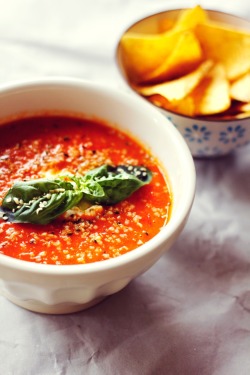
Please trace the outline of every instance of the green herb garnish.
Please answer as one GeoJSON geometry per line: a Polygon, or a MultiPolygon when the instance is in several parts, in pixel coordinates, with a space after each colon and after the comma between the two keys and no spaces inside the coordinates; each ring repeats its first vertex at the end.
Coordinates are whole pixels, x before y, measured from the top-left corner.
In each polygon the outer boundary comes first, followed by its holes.
{"type": "Polygon", "coordinates": [[[3,218],[16,223],[24,223],[47,224],[66,211],[84,201],[94,204],[109,205],[113,205],[125,199],[141,187],[151,181],[152,177],[152,173],[146,168],[142,166],[121,166],[114,167],[107,165],[102,166],[90,171],[83,176],[59,176],[55,179],[41,179],[17,182],[11,187],[4,198],[0,209],[3,218]]]}

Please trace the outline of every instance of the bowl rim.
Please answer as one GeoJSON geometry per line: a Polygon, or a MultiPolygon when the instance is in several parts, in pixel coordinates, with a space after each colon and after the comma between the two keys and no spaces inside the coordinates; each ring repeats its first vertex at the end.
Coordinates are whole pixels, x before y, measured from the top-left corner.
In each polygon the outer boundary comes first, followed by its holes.
{"type": "Polygon", "coordinates": [[[192,207],[195,193],[196,175],[194,161],[187,145],[185,141],[179,132],[168,119],[155,108],[136,96],[123,91],[116,87],[78,78],[55,76],[57,77],[42,77],[17,81],[8,83],[4,83],[0,85],[0,97],[5,94],[31,88],[58,87],[62,86],[67,87],[82,88],[86,90],[93,90],[98,91],[105,95],[115,98],[120,98],[128,102],[130,106],[138,105],[156,120],[164,123],[163,131],[172,133],[175,142],[179,149],[183,163],[183,170],[188,169],[189,173],[189,179],[185,187],[185,192],[186,198],[184,204],[181,208],[179,213],[162,228],[161,231],[146,243],[125,254],[120,255],[116,258],[85,264],[61,265],[42,264],[18,259],[0,253],[0,265],[13,270],[24,271],[28,273],[34,273],[42,275],[74,275],[106,272],[108,270],[117,269],[138,260],[145,254],[152,252],[174,234],[177,229],[184,223],[192,207]]]}
{"type": "MultiPolygon", "coordinates": [[[[194,117],[167,110],[164,108],[156,106],[154,103],[148,101],[147,98],[142,95],[133,89],[129,81],[123,73],[121,65],[119,62],[119,58],[120,44],[122,36],[127,32],[133,27],[151,18],[157,17],[162,15],[166,13],[174,13],[189,9],[192,9],[192,7],[181,7],[179,8],[173,8],[159,11],[155,13],[151,13],[143,17],[138,19],[123,30],[119,37],[115,47],[115,61],[117,69],[124,82],[126,83],[128,88],[134,93],[151,104],[155,108],[164,112],[167,114],[178,116],[181,118],[191,120],[197,121],[201,121],[205,123],[214,124],[216,127],[216,123],[220,122],[221,123],[231,123],[237,121],[244,122],[250,120],[250,115],[246,117],[242,118],[222,119],[213,119],[197,117],[194,117]]],[[[207,12],[213,14],[218,14],[222,16],[231,17],[239,21],[243,21],[249,25],[249,32],[250,30],[250,21],[246,18],[236,15],[235,14],[214,9],[202,8],[207,12]]]]}

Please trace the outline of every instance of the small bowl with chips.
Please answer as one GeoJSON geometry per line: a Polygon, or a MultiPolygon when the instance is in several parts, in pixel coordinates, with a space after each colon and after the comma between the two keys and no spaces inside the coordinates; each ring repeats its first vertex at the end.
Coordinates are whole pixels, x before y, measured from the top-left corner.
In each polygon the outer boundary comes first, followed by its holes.
{"type": "Polygon", "coordinates": [[[123,77],[133,92],[141,96],[158,108],[173,124],[180,132],[185,139],[194,157],[213,157],[227,154],[239,147],[249,143],[250,137],[250,22],[236,16],[212,10],[204,10],[199,5],[193,8],[165,11],[145,18],[135,23],[126,30],[120,39],[117,47],[116,56],[118,67],[123,77]]]}

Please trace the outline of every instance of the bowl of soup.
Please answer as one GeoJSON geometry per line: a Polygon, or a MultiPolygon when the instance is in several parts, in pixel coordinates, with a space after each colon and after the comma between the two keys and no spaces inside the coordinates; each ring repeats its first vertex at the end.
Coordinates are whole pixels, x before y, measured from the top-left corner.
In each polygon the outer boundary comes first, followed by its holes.
{"type": "Polygon", "coordinates": [[[188,145],[193,157],[215,157],[228,154],[250,142],[250,129],[249,125],[250,109],[250,62],[250,22],[234,15],[208,9],[203,9],[198,5],[192,8],[168,10],[140,19],[125,30],[118,43],[116,53],[117,66],[125,82],[132,91],[143,98],[161,111],[181,133],[188,145]]]}
{"type": "Polygon", "coordinates": [[[110,87],[71,78],[50,78],[2,85],[0,89],[0,238],[0,282],[2,295],[17,305],[35,312],[59,314],[79,311],[94,305],[108,296],[121,290],[132,280],[152,266],[173,244],[180,234],[188,218],[193,202],[195,187],[195,171],[192,156],[185,142],[179,133],[165,117],[142,99],[110,87]]]}

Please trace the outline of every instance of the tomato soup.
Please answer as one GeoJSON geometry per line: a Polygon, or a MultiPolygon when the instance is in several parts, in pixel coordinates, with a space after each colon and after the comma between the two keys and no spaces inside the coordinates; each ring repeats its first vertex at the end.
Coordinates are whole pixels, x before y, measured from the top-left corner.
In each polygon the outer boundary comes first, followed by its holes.
{"type": "Polygon", "coordinates": [[[171,198],[166,179],[153,155],[138,142],[126,134],[100,121],[67,116],[55,116],[45,115],[37,117],[18,119],[0,127],[0,205],[9,188],[16,182],[31,179],[55,177],[59,173],[67,173],[83,175],[90,170],[104,164],[117,165],[143,165],[152,171],[152,181],[135,192],[128,198],[112,206],[93,205],[83,210],[72,208],[48,224],[44,225],[25,223],[15,223],[0,219],[0,253],[22,260],[44,264],[66,265],[71,264],[82,264],[105,260],[122,255],[142,245],[158,233],[168,220],[171,203],[171,198]]]}

